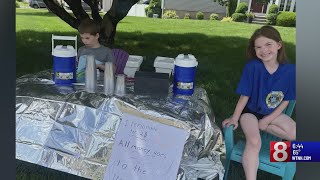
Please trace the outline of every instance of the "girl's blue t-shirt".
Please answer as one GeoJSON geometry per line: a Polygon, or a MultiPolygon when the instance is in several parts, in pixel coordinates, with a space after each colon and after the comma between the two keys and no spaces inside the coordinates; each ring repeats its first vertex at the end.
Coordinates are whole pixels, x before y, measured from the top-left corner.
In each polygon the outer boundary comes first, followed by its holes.
{"type": "Polygon", "coordinates": [[[262,61],[258,59],[254,59],[249,61],[245,66],[239,83],[236,92],[241,95],[250,96],[247,104],[247,108],[254,112],[256,112],[265,115],[271,114],[282,101],[295,100],[296,96],[296,69],[294,64],[280,64],[277,70],[272,74],[269,73],[265,67],[262,61]]]}

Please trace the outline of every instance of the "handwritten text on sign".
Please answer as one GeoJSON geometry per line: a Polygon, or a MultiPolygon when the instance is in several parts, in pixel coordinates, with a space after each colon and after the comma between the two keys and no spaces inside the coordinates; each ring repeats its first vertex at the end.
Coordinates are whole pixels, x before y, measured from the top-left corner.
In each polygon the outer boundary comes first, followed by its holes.
{"type": "Polygon", "coordinates": [[[188,136],[188,132],[182,129],[170,126],[125,113],[122,118],[122,120],[118,130],[112,152],[104,178],[106,180],[164,180],[162,179],[171,180],[176,179],[184,145],[188,136]]]}

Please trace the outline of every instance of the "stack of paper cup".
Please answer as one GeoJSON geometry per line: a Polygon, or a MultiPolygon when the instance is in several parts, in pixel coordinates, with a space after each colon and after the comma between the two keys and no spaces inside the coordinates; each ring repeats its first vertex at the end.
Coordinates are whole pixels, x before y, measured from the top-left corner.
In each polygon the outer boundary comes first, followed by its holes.
{"type": "Polygon", "coordinates": [[[115,90],[114,94],[121,97],[124,96],[126,93],[125,77],[125,75],[124,74],[121,74],[117,75],[117,77],[115,90]]]}
{"type": "Polygon", "coordinates": [[[97,91],[97,77],[96,64],[95,59],[93,55],[87,55],[86,63],[85,80],[85,88],[87,92],[93,93],[97,91]]]}
{"type": "Polygon", "coordinates": [[[104,93],[107,95],[113,95],[114,91],[114,80],[113,63],[111,62],[107,62],[105,63],[104,80],[104,93]]]}

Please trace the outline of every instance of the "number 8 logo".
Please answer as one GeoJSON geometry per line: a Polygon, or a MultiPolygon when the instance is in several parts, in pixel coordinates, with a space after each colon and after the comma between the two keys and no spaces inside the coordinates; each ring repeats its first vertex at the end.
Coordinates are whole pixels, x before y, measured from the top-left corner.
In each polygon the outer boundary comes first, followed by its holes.
{"type": "Polygon", "coordinates": [[[276,142],[274,146],[275,153],[274,151],[273,156],[273,158],[277,161],[281,161],[279,162],[285,161],[288,157],[288,153],[286,152],[287,148],[287,147],[286,143],[282,142],[276,142]],[[284,155],[280,158],[278,154],[280,154],[280,153],[284,155]],[[279,145],[280,146],[284,147],[281,149],[279,149],[279,145]]]}

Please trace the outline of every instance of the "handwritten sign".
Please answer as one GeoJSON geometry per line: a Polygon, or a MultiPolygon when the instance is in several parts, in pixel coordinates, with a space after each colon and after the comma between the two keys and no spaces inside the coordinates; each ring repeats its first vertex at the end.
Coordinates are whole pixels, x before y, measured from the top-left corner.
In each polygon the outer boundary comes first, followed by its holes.
{"type": "Polygon", "coordinates": [[[136,116],[124,113],[123,118],[116,136],[111,155],[104,177],[105,180],[165,180],[172,180],[176,179],[184,145],[189,134],[186,130],[181,129],[163,124],[136,116]]]}

